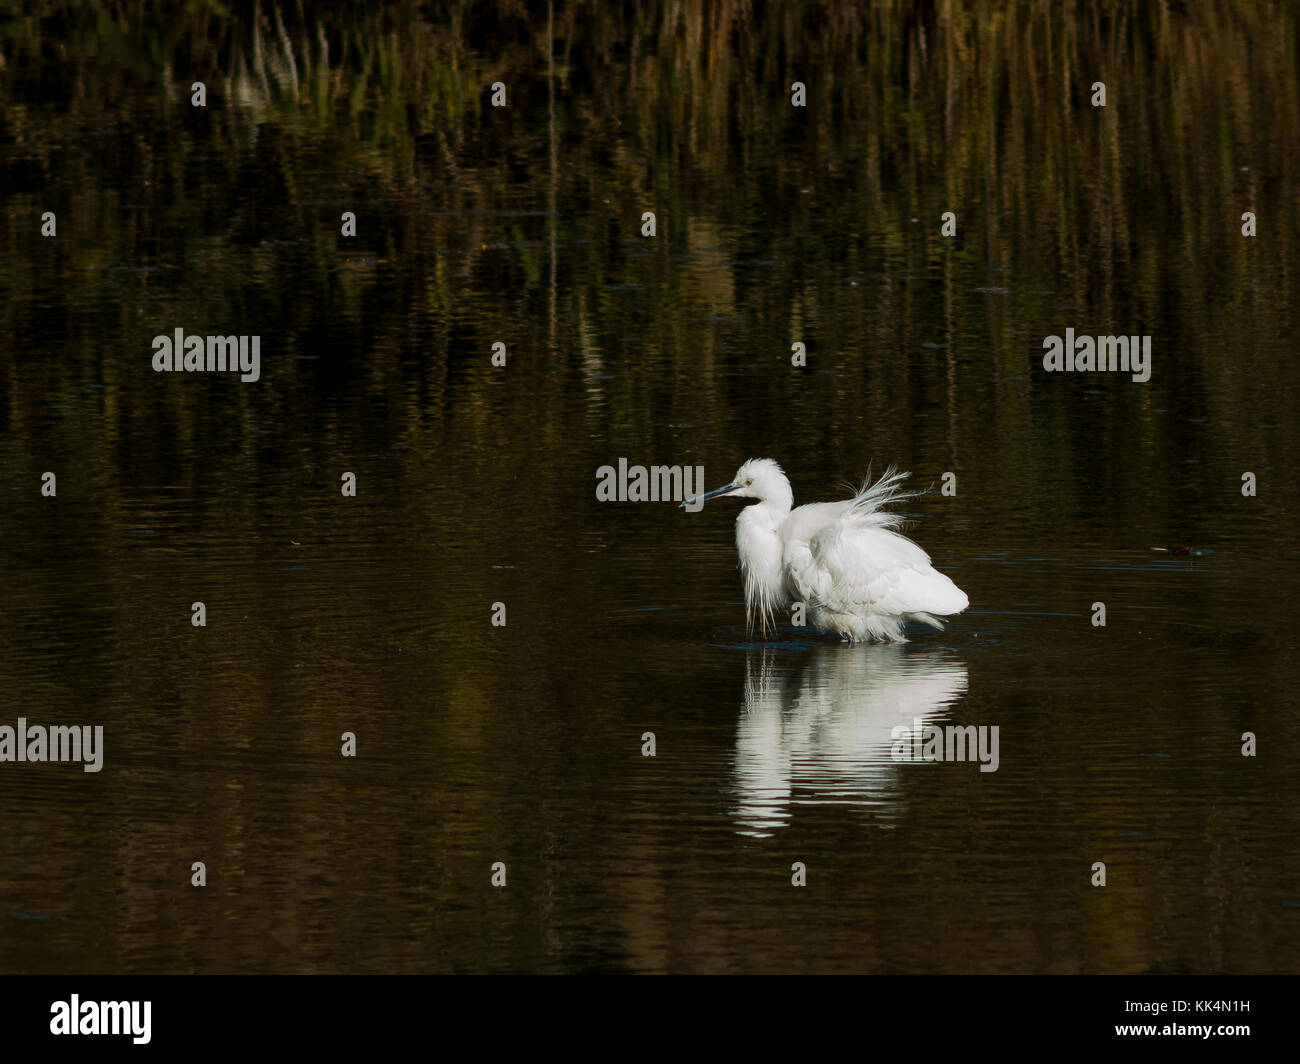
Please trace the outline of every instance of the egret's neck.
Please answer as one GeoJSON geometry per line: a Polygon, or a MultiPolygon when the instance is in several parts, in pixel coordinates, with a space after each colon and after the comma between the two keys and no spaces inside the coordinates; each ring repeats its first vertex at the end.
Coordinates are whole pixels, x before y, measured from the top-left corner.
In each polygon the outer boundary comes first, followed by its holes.
{"type": "Polygon", "coordinates": [[[764,634],[773,624],[773,612],[788,602],[783,564],[783,544],[779,530],[781,525],[789,515],[792,501],[788,494],[782,499],[761,501],[742,510],[736,521],[736,542],[745,588],[747,617],[751,627],[757,622],[764,634]]]}

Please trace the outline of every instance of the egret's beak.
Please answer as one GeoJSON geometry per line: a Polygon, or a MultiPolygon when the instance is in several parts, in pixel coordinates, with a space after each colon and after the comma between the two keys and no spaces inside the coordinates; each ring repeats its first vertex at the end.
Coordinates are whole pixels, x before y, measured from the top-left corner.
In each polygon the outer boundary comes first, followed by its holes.
{"type": "Polygon", "coordinates": [[[739,489],[741,485],[737,483],[733,483],[694,497],[681,503],[679,507],[696,511],[702,507],[703,503],[710,499],[720,496],[739,489]]]}

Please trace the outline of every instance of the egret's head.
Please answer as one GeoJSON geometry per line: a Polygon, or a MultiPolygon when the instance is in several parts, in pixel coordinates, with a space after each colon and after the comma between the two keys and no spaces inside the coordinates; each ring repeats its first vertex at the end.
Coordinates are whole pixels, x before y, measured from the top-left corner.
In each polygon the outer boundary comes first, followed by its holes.
{"type": "Polygon", "coordinates": [[[739,469],[731,483],[686,501],[683,506],[698,506],[709,499],[723,495],[767,501],[781,501],[788,507],[791,497],[789,481],[777,462],[771,459],[760,458],[747,460],[739,469]]]}
{"type": "Polygon", "coordinates": [[[789,482],[778,463],[773,459],[759,458],[747,460],[739,469],[732,482],[732,494],[738,497],[765,500],[779,498],[789,493],[789,482]]]}

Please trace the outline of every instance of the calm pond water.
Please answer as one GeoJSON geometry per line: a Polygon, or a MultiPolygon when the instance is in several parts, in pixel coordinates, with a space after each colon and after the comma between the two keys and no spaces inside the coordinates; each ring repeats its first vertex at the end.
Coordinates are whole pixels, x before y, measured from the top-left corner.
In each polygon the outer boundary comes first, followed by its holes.
{"type": "Polygon", "coordinates": [[[60,8],[0,26],[0,178],[5,208],[0,266],[0,723],[102,725],[104,767],[0,761],[0,970],[30,972],[642,971],[1095,972],[1300,971],[1297,440],[1297,19],[1286,5],[1120,5],[1112,19],[1068,18],[1052,3],[933,5],[804,3],[765,12],[737,2],[585,9],[490,4],[444,15],[413,6],[207,10],[140,20],[134,4],[60,8]],[[701,466],[709,489],[757,455],[782,462],[799,503],[843,497],[843,484],[892,463],[913,472],[912,535],[971,597],[969,612],[900,646],[849,646],[788,623],[769,641],[747,632],[731,526],[740,503],[598,502],[597,469],[618,463],[701,466]],[[260,377],[153,372],[153,340],[175,331],[260,336],[260,377]],[[1152,336],[1152,376],[1043,372],[1043,338],[1066,332],[1152,336]],[[890,730],[917,722],[999,728],[998,767],[894,761],[890,730]],[[807,108],[791,107],[791,82],[807,82],[807,108]]]}

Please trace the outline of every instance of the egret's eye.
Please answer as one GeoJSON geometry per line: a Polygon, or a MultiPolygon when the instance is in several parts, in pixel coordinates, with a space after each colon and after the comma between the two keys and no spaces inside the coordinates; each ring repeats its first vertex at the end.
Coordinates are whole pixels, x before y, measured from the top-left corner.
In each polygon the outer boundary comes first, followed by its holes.
{"type": "Polygon", "coordinates": [[[750,478],[746,480],[745,485],[748,486],[752,486],[753,481],[752,478],[750,478]]]}

